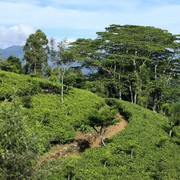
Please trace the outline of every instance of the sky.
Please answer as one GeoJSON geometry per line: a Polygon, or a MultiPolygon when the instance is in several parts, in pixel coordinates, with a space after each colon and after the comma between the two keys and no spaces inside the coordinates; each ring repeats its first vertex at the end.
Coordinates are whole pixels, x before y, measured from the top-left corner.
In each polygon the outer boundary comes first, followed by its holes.
{"type": "Polygon", "coordinates": [[[5,48],[14,45],[24,45],[29,35],[33,33],[38,29],[41,29],[46,35],[49,40],[52,36],[56,41],[60,41],[66,38],[70,42],[75,40],[78,38],[97,38],[96,32],[103,31],[111,24],[117,24],[124,25],[129,24],[133,25],[152,26],[167,30],[173,34],[180,34],[180,0],[0,0],[0,48],[5,48]]]}

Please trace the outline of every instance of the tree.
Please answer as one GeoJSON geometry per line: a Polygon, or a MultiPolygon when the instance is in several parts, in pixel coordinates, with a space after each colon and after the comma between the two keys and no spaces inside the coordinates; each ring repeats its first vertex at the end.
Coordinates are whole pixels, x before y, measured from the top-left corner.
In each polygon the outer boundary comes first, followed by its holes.
{"type": "Polygon", "coordinates": [[[85,84],[85,76],[83,74],[82,69],[81,71],[80,67],[73,67],[69,68],[66,72],[66,74],[64,78],[64,82],[66,85],[67,86],[72,86],[78,88],[83,88],[83,87],[85,84]]]}
{"type": "Polygon", "coordinates": [[[57,47],[56,49],[56,44],[55,39],[51,38],[50,43],[50,54],[51,60],[58,69],[58,77],[59,81],[61,78],[61,98],[62,104],[64,101],[64,77],[66,69],[65,66],[73,61],[72,54],[68,47],[66,39],[58,43],[57,42],[57,47]]]}
{"type": "Polygon", "coordinates": [[[89,117],[89,121],[88,124],[96,131],[99,136],[101,140],[102,145],[105,146],[106,146],[104,141],[103,136],[105,134],[106,130],[106,128],[110,125],[116,124],[117,120],[115,117],[117,115],[118,111],[112,107],[102,104],[92,113],[93,114],[89,117]]]}
{"type": "Polygon", "coordinates": [[[168,118],[169,127],[168,131],[169,129],[169,136],[171,137],[175,128],[175,127],[179,127],[180,123],[180,104],[178,103],[170,103],[172,104],[168,104],[164,105],[165,113],[165,114],[168,118]]]}
{"type": "Polygon", "coordinates": [[[1,70],[12,72],[19,73],[17,74],[22,73],[22,67],[21,62],[19,58],[13,56],[9,56],[7,60],[5,60],[1,61],[0,66],[1,70]]]}
{"type": "Polygon", "coordinates": [[[2,71],[2,67],[4,66],[4,61],[6,60],[0,57],[0,68],[2,71]]]}
{"type": "Polygon", "coordinates": [[[35,33],[30,35],[27,40],[23,50],[25,51],[24,58],[23,58],[26,62],[25,68],[26,72],[24,73],[29,73],[33,72],[36,74],[41,72],[41,73],[43,72],[43,68],[47,65],[48,61],[48,51],[49,53],[48,39],[47,39],[45,34],[41,30],[37,30],[35,33]]]}
{"type": "MultiPolygon", "coordinates": [[[[90,75],[89,81],[93,81],[95,85],[98,81],[103,82],[108,97],[113,97],[130,101],[133,103],[137,103],[156,111],[160,111],[160,108],[163,102],[168,100],[166,93],[166,88],[174,86],[178,86],[178,81],[173,82],[174,80],[179,78],[179,73],[180,69],[178,65],[179,61],[176,55],[179,53],[179,45],[178,36],[173,35],[167,31],[158,28],[142,26],[128,25],[120,26],[122,25],[111,25],[106,28],[105,32],[97,32],[98,37],[94,40],[90,39],[78,39],[76,42],[72,43],[72,49],[77,53],[77,59],[83,60],[83,67],[94,69],[94,73],[90,75]]],[[[173,90],[171,87],[169,90],[173,90]]],[[[169,91],[169,94],[173,93],[169,91]]]]}

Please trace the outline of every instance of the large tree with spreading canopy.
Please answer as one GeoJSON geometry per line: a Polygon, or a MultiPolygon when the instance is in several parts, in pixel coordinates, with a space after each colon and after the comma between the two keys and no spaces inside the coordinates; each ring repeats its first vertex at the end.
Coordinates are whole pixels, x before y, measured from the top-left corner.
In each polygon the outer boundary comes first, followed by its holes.
{"type": "Polygon", "coordinates": [[[93,40],[91,39],[78,39],[72,44],[72,48],[76,51],[78,59],[82,59],[84,67],[95,70],[89,77],[89,81],[98,89],[93,88],[93,91],[100,93],[101,89],[104,96],[113,97],[130,101],[150,108],[158,112],[163,102],[172,101],[176,101],[178,96],[177,87],[179,84],[179,60],[178,56],[179,52],[179,37],[168,32],[168,31],[157,28],[146,26],[126,25],[122,26],[113,24],[106,28],[104,32],[97,32],[97,38],[93,40]]]}

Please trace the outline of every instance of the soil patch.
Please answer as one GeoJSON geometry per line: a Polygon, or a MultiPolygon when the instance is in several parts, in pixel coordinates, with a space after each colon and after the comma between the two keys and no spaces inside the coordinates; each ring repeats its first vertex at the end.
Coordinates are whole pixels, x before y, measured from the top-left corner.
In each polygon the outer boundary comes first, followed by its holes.
{"type": "MultiPolygon", "coordinates": [[[[116,125],[112,125],[107,128],[106,131],[105,136],[104,134],[104,139],[108,139],[112,137],[123,130],[125,128],[127,124],[127,122],[123,120],[123,121],[118,122],[116,125]]],[[[101,140],[100,139],[98,136],[93,143],[92,142],[91,147],[99,147],[100,145],[101,140]]]]}
{"type": "MultiPolygon", "coordinates": [[[[82,152],[87,148],[91,148],[100,147],[101,145],[101,141],[97,134],[95,132],[93,133],[84,134],[82,133],[77,133],[75,140],[73,143],[61,145],[56,145],[52,147],[50,151],[46,153],[38,159],[37,163],[36,165],[45,161],[56,159],[60,157],[67,157],[78,156],[78,154],[82,152]]],[[[118,118],[122,120],[115,125],[112,125],[108,127],[107,127],[106,131],[104,135],[104,139],[108,139],[112,137],[123,130],[126,127],[127,123],[124,119],[123,121],[121,116],[118,118]]]]}

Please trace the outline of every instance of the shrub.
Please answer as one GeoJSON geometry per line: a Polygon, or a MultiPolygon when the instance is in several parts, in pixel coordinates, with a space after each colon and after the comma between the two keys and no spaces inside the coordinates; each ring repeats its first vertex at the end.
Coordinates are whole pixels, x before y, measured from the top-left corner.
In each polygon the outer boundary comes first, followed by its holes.
{"type": "Polygon", "coordinates": [[[0,166],[1,172],[0,170],[0,175],[8,179],[21,179],[30,177],[32,174],[33,170],[32,165],[33,167],[33,159],[34,161],[38,152],[36,142],[35,140],[36,138],[32,136],[28,133],[26,128],[25,125],[25,118],[22,113],[21,108],[16,102],[11,103],[3,102],[0,107],[0,125],[1,123],[0,130],[0,162],[1,162],[0,166]]]}

